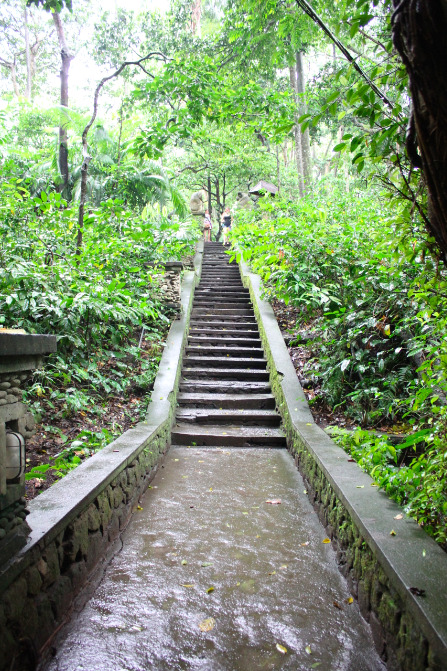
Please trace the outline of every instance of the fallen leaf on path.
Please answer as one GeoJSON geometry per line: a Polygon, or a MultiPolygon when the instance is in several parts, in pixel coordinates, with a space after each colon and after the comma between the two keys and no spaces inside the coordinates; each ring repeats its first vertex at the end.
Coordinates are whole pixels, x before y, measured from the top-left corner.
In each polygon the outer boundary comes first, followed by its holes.
{"type": "Polygon", "coordinates": [[[325,538],[322,542],[323,544],[327,544],[331,543],[331,540],[329,538],[325,538]]]}
{"type": "Polygon", "coordinates": [[[267,574],[269,575],[275,575],[276,573],[276,571],[272,571],[267,574]]]}
{"type": "Polygon", "coordinates": [[[267,502],[265,503],[275,505],[281,504],[281,500],[279,499],[270,499],[265,501],[267,502]]]}
{"type": "Polygon", "coordinates": [[[187,588],[192,588],[196,585],[192,584],[183,584],[180,586],[187,588]]]}
{"type": "Polygon", "coordinates": [[[333,603],[334,607],[335,607],[340,610],[343,610],[342,605],[341,607],[337,601],[333,601],[333,603]]]}
{"type": "Polygon", "coordinates": [[[143,510],[143,507],[142,507],[138,505],[137,508],[137,510],[143,510]]]}
{"type": "Polygon", "coordinates": [[[422,597],[426,595],[426,591],[423,589],[422,589],[415,587],[410,587],[409,590],[414,595],[422,597]]]}
{"type": "Polygon", "coordinates": [[[358,484],[357,488],[364,488],[364,485],[359,486],[358,484]]]}
{"type": "Polygon", "coordinates": [[[213,592],[215,588],[213,587],[215,586],[210,586],[206,591],[208,594],[213,592]]]}
{"type": "Polygon", "coordinates": [[[345,600],[345,602],[346,604],[351,605],[354,601],[353,597],[350,597],[345,600]]]}
{"type": "Polygon", "coordinates": [[[310,542],[308,541],[305,542],[300,544],[302,546],[308,546],[310,542]]]}
{"type": "Polygon", "coordinates": [[[283,569],[287,569],[288,567],[288,566],[284,564],[279,568],[283,569]]]}
{"type": "Polygon", "coordinates": [[[187,565],[187,560],[183,559],[181,562],[182,565],[187,565]]]}
{"type": "Polygon", "coordinates": [[[286,647],[278,643],[276,645],[276,649],[282,654],[286,654],[288,651],[286,647]]]}
{"type": "Polygon", "coordinates": [[[390,533],[391,536],[395,536],[397,535],[395,531],[393,530],[391,530],[390,533]]]}
{"type": "Polygon", "coordinates": [[[309,645],[305,647],[305,651],[309,654],[313,653],[312,652],[310,645],[309,645]]]}
{"type": "Polygon", "coordinates": [[[399,520],[403,519],[403,515],[401,514],[399,514],[395,516],[394,519],[399,520]]]}
{"type": "Polygon", "coordinates": [[[201,567],[208,567],[213,565],[212,562],[202,562],[201,565],[201,567]]]}
{"type": "Polygon", "coordinates": [[[216,623],[214,619],[214,618],[211,617],[204,620],[199,624],[199,628],[202,632],[206,632],[211,631],[214,627],[216,623]]]}

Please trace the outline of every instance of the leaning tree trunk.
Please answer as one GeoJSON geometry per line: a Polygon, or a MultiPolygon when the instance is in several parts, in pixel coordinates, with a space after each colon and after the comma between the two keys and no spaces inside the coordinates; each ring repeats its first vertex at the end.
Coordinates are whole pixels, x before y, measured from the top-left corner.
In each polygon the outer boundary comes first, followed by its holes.
{"type": "MultiPolygon", "coordinates": [[[[53,12],[53,19],[57,32],[59,44],[61,51],[61,60],[62,60],[60,72],[61,85],[60,94],[60,103],[61,107],[68,107],[68,79],[70,64],[74,56],[70,54],[66,44],[63,26],[58,12],[53,12]]],[[[69,175],[68,160],[68,136],[66,126],[66,118],[62,113],[59,128],[59,167],[63,180],[58,190],[62,192],[68,188],[69,175]]]]}
{"type": "Polygon", "coordinates": [[[407,133],[407,149],[409,157],[415,167],[422,168],[428,192],[428,226],[440,249],[445,262],[447,257],[447,76],[447,0],[431,0],[425,3],[418,0],[392,0],[395,10],[392,19],[394,45],[402,58],[408,72],[413,109],[407,133]]]}

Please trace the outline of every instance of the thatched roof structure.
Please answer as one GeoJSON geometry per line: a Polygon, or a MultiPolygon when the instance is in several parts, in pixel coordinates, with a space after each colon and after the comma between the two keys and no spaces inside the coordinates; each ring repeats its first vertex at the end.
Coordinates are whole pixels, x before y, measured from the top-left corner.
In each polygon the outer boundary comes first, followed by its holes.
{"type": "Polygon", "coordinates": [[[249,193],[255,195],[260,196],[262,192],[267,192],[275,196],[279,189],[273,184],[263,180],[260,180],[254,187],[250,189],[249,193]]]}

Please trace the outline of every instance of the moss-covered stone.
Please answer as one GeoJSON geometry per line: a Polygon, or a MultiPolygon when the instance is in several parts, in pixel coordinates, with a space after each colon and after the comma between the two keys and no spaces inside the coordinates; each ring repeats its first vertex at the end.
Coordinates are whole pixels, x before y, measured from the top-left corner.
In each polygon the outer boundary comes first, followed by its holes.
{"type": "Polygon", "coordinates": [[[25,577],[22,576],[15,580],[6,591],[2,598],[2,604],[6,618],[6,619],[14,622],[18,620],[24,607],[27,594],[27,583],[25,577]]]}
{"type": "Polygon", "coordinates": [[[28,594],[31,596],[37,595],[40,591],[43,583],[41,575],[38,570],[36,566],[31,566],[26,573],[27,587],[28,594]]]}

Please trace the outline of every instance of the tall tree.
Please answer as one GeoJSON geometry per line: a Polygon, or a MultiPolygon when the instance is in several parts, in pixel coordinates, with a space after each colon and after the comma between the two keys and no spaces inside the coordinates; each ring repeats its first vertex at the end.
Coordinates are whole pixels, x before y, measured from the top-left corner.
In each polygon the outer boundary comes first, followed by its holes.
{"type": "MultiPolygon", "coordinates": [[[[305,79],[303,63],[303,55],[302,51],[296,51],[296,65],[297,91],[299,98],[300,115],[302,116],[307,113],[307,106],[305,100],[305,79]]],[[[301,132],[301,146],[302,154],[303,172],[306,185],[310,183],[312,177],[310,139],[309,130],[307,126],[304,131],[301,132]]]]}
{"type": "MultiPolygon", "coordinates": [[[[68,108],[68,84],[69,70],[71,62],[74,57],[70,52],[67,46],[63,26],[59,12],[53,12],[53,19],[57,34],[60,48],[61,58],[60,78],[61,82],[60,91],[60,102],[61,108],[68,108]]],[[[62,178],[62,183],[59,188],[59,191],[67,190],[69,178],[68,155],[68,136],[66,124],[66,118],[62,110],[59,129],[59,167],[62,178]]]]}
{"type": "Polygon", "coordinates": [[[447,61],[447,0],[433,0],[423,3],[413,0],[393,0],[395,11],[392,19],[394,44],[404,63],[408,73],[413,106],[407,133],[407,151],[414,167],[422,168],[427,187],[429,203],[428,225],[442,252],[445,261],[447,257],[447,92],[446,83],[447,61]]]}

